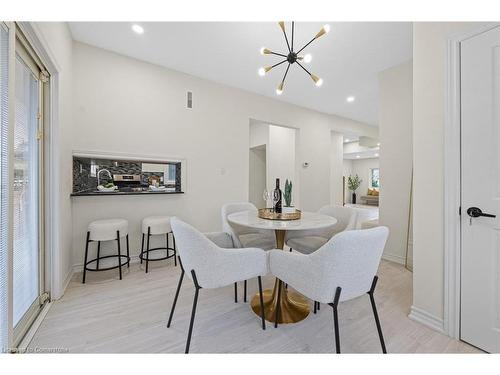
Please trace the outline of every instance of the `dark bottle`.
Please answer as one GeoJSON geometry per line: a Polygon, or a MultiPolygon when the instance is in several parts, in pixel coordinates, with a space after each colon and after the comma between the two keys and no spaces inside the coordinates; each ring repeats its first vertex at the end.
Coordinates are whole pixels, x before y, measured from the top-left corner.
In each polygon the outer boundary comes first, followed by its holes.
{"type": "Polygon", "coordinates": [[[282,213],[282,193],[280,189],[280,181],[278,177],[276,180],[276,187],[273,192],[274,212],[278,213],[282,213]]]}

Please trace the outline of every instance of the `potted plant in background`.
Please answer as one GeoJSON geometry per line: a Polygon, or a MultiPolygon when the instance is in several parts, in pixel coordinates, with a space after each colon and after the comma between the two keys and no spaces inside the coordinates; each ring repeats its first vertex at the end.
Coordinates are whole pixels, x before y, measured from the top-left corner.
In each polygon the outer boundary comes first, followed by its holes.
{"type": "Polygon", "coordinates": [[[348,188],[351,192],[352,190],[352,203],[355,204],[356,204],[356,191],[359,187],[362,181],[357,174],[355,176],[349,175],[348,180],[348,188]]]}
{"type": "Polygon", "coordinates": [[[292,182],[287,179],[286,179],[283,196],[284,196],[285,204],[283,208],[283,212],[286,213],[291,213],[295,212],[295,207],[291,205],[292,199],[292,182]]]}

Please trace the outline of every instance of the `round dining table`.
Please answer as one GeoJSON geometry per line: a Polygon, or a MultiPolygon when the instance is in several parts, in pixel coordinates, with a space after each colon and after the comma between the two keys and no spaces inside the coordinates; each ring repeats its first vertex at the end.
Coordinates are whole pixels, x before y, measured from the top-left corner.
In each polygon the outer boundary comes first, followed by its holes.
{"type": "MultiPolygon", "coordinates": [[[[291,231],[316,229],[332,227],[337,223],[337,219],[333,217],[317,213],[301,212],[301,218],[296,220],[272,220],[259,218],[256,211],[245,211],[235,213],[228,215],[227,219],[230,224],[262,230],[270,230],[275,232],[276,248],[283,250],[286,232],[291,231]]],[[[279,304],[278,323],[296,323],[306,318],[310,312],[309,303],[307,299],[299,293],[289,290],[285,287],[279,287],[282,280],[276,279],[273,289],[267,289],[263,291],[264,313],[266,320],[274,323],[276,319],[276,310],[279,304]],[[278,300],[278,293],[282,294],[278,300]]],[[[251,307],[255,314],[261,317],[260,296],[258,293],[251,299],[251,307]]]]}

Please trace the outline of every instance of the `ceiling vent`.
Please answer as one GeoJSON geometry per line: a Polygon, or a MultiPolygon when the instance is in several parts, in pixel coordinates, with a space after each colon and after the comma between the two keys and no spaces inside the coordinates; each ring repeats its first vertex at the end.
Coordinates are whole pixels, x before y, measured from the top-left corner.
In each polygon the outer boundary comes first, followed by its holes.
{"type": "Polygon", "coordinates": [[[188,91],[187,94],[187,108],[192,109],[193,107],[192,92],[188,91]]]}

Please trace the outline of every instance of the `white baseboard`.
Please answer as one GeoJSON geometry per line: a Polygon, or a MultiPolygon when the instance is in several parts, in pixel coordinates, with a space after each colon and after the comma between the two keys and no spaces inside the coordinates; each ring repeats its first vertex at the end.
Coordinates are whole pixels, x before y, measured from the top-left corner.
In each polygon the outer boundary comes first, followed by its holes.
{"type": "Polygon", "coordinates": [[[432,329],[441,333],[446,334],[444,327],[444,323],[443,319],[437,317],[419,308],[412,305],[410,313],[408,316],[409,318],[426,326],[432,329]]]}
{"type": "Polygon", "coordinates": [[[405,257],[400,256],[391,254],[385,254],[385,252],[382,256],[382,259],[397,263],[403,265],[405,265],[405,257]]]}

